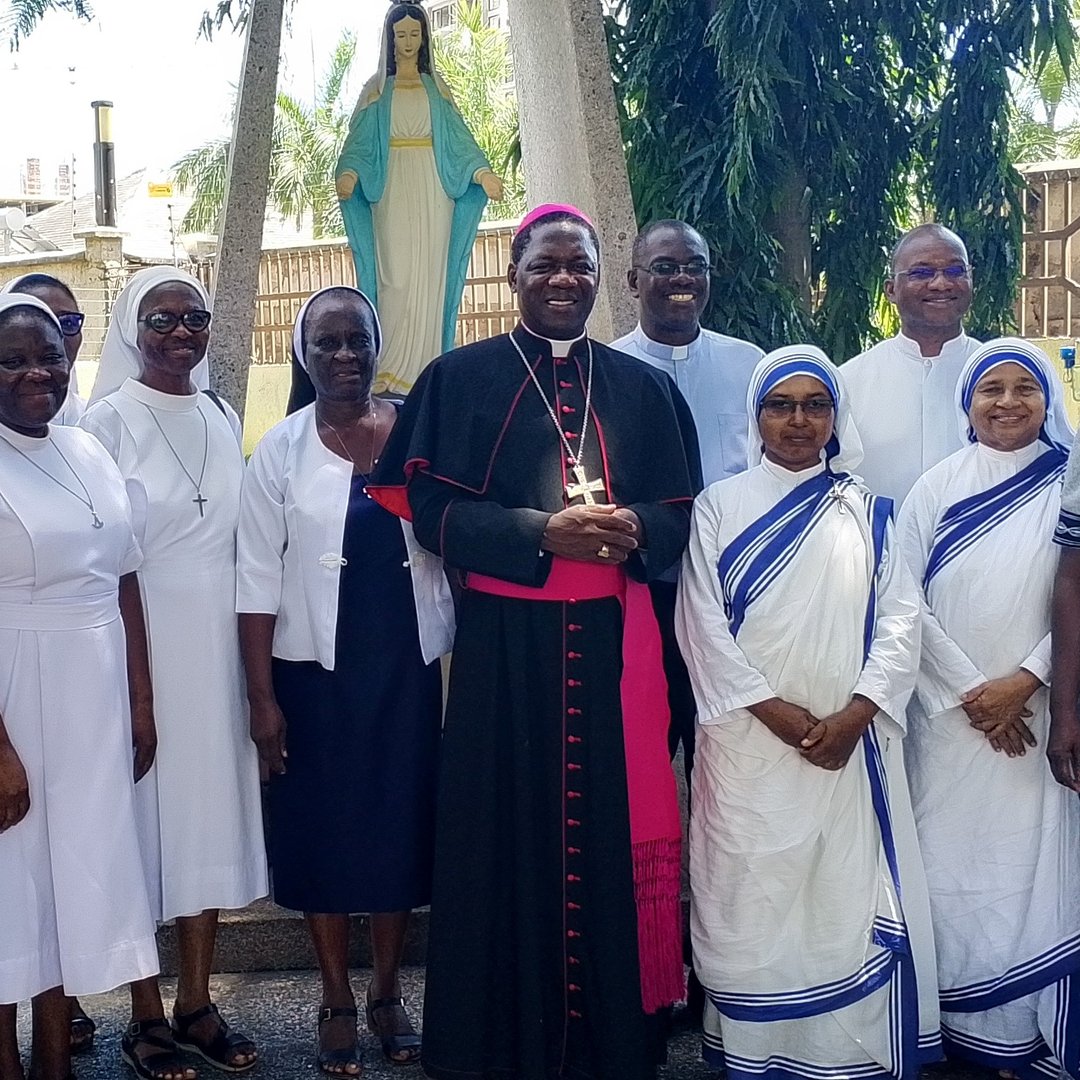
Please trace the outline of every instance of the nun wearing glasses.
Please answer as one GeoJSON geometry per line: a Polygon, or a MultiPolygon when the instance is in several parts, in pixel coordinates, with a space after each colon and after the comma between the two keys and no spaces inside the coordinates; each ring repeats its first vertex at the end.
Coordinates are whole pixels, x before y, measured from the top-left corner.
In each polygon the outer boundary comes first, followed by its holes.
{"type": "Polygon", "coordinates": [[[894,543],[890,500],[873,496],[851,472],[861,461],[862,445],[848,410],[837,370],[817,348],[795,345],[768,354],[755,369],[748,394],[750,470],[712,485],[696,500],[677,607],[676,628],[695,690],[699,721],[690,820],[691,929],[695,968],[707,994],[704,1030],[706,1058],[737,1080],[765,1076],[914,1078],[920,1065],[941,1055],[929,909],[899,748],[917,668],[920,608],[916,586],[894,543]]]}
{"type": "Polygon", "coordinates": [[[52,422],[56,424],[71,426],[78,424],[86,408],[86,402],[78,393],[76,362],[83,340],[82,333],[85,317],[71,288],[56,277],[42,273],[31,273],[9,280],[0,290],[0,295],[12,293],[31,295],[43,301],[57,318],[63,338],[64,348],[70,364],[70,377],[66,396],[62,405],[52,422]]]}
{"type": "Polygon", "coordinates": [[[177,1066],[176,1046],[196,1053],[213,1065],[236,1071],[253,1067],[257,1054],[251,1041],[229,1029],[210,999],[209,985],[219,909],[242,908],[268,892],[262,829],[257,751],[250,737],[234,604],[236,535],[244,468],[238,417],[225,403],[205,391],[211,318],[206,291],[196,279],[172,267],[157,267],[135,273],[117,300],[103,348],[99,373],[82,426],[99,439],[124,475],[144,561],[138,573],[145,607],[157,735],[157,760],[136,792],[141,848],[157,920],[176,920],[180,962],[179,981],[170,1026],[154,979],[132,985],[132,1022],[123,1041],[122,1054],[138,1075],[152,1080],[191,1080],[192,1070],[177,1066]]]}
{"type": "Polygon", "coordinates": [[[1030,342],[1004,337],[987,343],[971,356],[961,373],[955,396],[957,432],[967,445],[928,471],[914,486],[899,517],[899,542],[925,593],[919,680],[909,711],[908,762],[917,827],[926,867],[937,948],[943,1034],[949,1055],[1016,1076],[1080,1075],[1080,807],[1075,793],[1055,782],[1048,759],[1051,599],[1059,549],[1053,542],[1072,431],[1066,418],[1061,382],[1046,355],[1030,342]]]}

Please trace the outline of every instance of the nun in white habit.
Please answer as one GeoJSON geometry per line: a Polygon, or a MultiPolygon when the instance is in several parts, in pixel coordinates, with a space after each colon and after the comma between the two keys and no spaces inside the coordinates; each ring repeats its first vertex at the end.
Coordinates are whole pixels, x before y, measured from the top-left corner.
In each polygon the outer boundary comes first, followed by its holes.
{"type": "Polygon", "coordinates": [[[71,288],[63,282],[50,275],[39,273],[21,275],[6,282],[0,290],[0,295],[15,293],[34,295],[46,304],[57,318],[63,335],[65,351],[70,361],[70,374],[67,393],[63,403],[52,423],[63,425],[76,425],[86,409],[86,401],[79,396],[76,366],[76,362],[83,338],[82,329],[85,317],[71,288]]]}
{"type": "MultiPolygon", "coordinates": [[[[142,561],[121,474],[96,440],[76,428],[53,424],[67,386],[67,365],[58,322],[46,304],[31,295],[0,295],[0,551],[0,801],[0,1076],[22,1077],[14,1040],[14,1002],[35,997],[34,1075],[65,1075],[69,1022],[63,991],[91,995],[158,971],[152,916],[139,857],[135,816],[127,654],[133,658],[131,671],[147,683],[142,621],[122,622],[118,598],[122,581],[138,595],[134,572],[142,561]]],[[[145,771],[152,759],[152,741],[141,740],[137,768],[145,771]]]]}
{"type": "Polygon", "coordinates": [[[915,1078],[920,1064],[940,1056],[930,920],[898,748],[917,665],[919,607],[916,587],[894,547],[889,500],[873,497],[850,471],[858,465],[862,447],[847,410],[838,371],[816,347],[794,346],[770,353],[756,368],[748,394],[750,471],[711,485],[695,502],[690,541],[682,571],[675,627],[693,681],[700,725],[692,789],[690,848],[694,966],[706,990],[705,1057],[734,1078],[915,1078]]]}
{"type": "MultiPolygon", "coordinates": [[[[181,975],[173,1017],[177,1041],[215,1062],[246,1068],[255,1063],[254,1047],[239,1035],[229,1034],[210,1001],[208,982],[219,908],[242,908],[268,892],[256,748],[250,738],[234,604],[237,525],[244,468],[238,416],[227,404],[197,387],[205,379],[210,320],[208,297],[198,280],[170,266],[135,273],[117,300],[103,348],[97,381],[82,426],[101,441],[124,475],[144,560],[139,575],[145,606],[158,737],[157,763],[138,791],[137,805],[147,877],[158,920],[178,919],[181,975]]],[[[156,988],[133,987],[133,1021],[160,1020],[161,1008],[156,988]]],[[[130,1035],[124,1052],[136,1060],[146,1056],[138,1035],[130,1035]]]]}
{"type": "Polygon", "coordinates": [[[925,593],[922,658],[917,688],[909,708],[908,765],[917,826],[928,878],[937,945],[943,1037],[952,1056],[1029,1078],[1080,1074],[1080,800],[1054,781],[1045,753],[1049,722],[1051,596],[1059,549],[1052,542],[1072,432],[1065,414],[1061,382],[1044,352],[1026,341],[1007,337],[984,344],[966,363],[956,389],[956,407],[963,447],[917,480],[898,519],[901,546],[925,593]]]}

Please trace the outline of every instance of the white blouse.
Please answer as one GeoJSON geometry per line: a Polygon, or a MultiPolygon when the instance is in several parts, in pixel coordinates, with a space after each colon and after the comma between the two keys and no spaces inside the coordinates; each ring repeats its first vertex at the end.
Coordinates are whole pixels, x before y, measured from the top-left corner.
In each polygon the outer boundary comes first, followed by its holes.
{"type": "MultiPolygon", "coordinates": [[[[250,460],[244,482],[238,531],[237,612],[276,614],[273,654],[280,659],[318,662],[327,670],[334,670],[339,588],[345,523],[354,466],[325,447],[316,430],[314,404],[280,421],[260,442],[250,460]]],[[[402,521],[416,604],[421,650],[427,663],[451,650],[455,626],[453,602],[441,559],[418,546],[409,523],[402,521]]]]}

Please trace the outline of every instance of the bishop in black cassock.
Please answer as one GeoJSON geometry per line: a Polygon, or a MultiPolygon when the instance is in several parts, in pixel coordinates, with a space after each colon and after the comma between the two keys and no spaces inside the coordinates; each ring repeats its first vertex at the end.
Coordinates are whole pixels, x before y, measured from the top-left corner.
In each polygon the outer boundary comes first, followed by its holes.
{"type": "Polygon", "coordinates": [[[598,251],[594,229],[577,210],[546,207],[529,215],[516,238],[510,276],[523,319],[513,333],[450,352],[428,366],[406,401],[369,493],[412,522],[421,543],[464,578],[444,730],[423,1035],[423,1069],[438,1080],[652,1079],[657,1059],[651,1014],[681,997],[682,985],[679,904],[679,815],[666,741],[667,714],[658,635],[644,584],[679,560],[687,540],[691,502],[700,485],[696,434],[688,408],[668,376],[583,335],[596,292],[598,251]]]}

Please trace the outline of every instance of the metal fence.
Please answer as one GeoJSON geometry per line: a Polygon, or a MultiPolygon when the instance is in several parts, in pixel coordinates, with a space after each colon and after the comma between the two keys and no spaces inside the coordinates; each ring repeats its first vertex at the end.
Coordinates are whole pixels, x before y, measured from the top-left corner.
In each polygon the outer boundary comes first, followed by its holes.
{"type": "MultiPolygon", "coordinates": [[[[252,356],[255,364],[284,364],[290,360],[292,325],[304,301],[313,293],[328,286],[357,284],[351,252],[344,239],[264,252],[260,262],[252,356]]],[[[512,295],[505,280],[513,233],[513,225],[482,226],[474,245],[457,324],[457,344],[466,344],[504,333],[513,326],[515,316],[512,295]]],[[[210,261],[200,264],[195,271],[208,288],[212,286],[214,263],[210,261]]]]}
{"type": "Polygon", "coordinates": [[[1080,243],[1075,241],[1080,228],[1080,161],[1055,163],[1053,167],[1020,166],[1029,184],[1023,199],[1025,219],[1021,274],[1016,319],[1020,335],[1026,338],[1070,338],[1080,335],[1080,243]]]}

